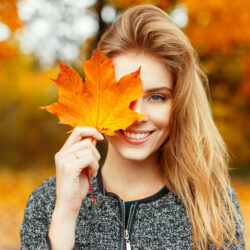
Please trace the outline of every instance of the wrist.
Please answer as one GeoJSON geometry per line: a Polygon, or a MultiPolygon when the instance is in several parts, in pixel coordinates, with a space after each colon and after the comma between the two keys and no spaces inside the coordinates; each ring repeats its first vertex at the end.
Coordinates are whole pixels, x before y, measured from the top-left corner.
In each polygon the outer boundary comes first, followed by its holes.
{"type": "Polygon", "coordinates": [[[52,250],[72,250],[74,246],[75,242],[75,232],[76,222],[78,214],[69,212],[64,209],[57,207],[55,207],[52,217],[48,234],[48,236],[51,246],[52,250]]]}
{"type": "Polygon", "coordinates": [[[61,205],[56,203],[53,214],[54,218],[55,217],[59,220],[64,220],[66,219],[70,221],[72,220],[76,220],[78,216],[80,209],[77,209],[73,210],[72,208],[68,208],[67,206],[63,204],[61,205]]]}

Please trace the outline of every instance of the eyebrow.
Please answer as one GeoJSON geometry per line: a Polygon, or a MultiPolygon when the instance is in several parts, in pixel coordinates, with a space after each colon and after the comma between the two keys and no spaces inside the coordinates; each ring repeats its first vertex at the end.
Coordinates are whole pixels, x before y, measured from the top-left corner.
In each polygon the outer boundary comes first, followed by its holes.
{"type": "Polygon", "coordinates": [[[165,90],[171,92],[174,90],[167,87],[161,87],[159,88],[155,88],[146,90],[145,93],[149,93],[157,91],[165,90]]]}

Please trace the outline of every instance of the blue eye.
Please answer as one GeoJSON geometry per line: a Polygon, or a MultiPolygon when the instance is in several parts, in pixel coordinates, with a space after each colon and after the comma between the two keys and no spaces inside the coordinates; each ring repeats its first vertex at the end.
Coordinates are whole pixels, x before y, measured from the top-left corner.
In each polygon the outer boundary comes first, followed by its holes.
{"type": "Polygon", "coordinates": [[[150,98],[151,99],[153,100],[151,101],[157,101],[155,102],[164,101],[167,99],[165,96],[157,94],[153,94],[155,95],[151,95],[150,98]]]}

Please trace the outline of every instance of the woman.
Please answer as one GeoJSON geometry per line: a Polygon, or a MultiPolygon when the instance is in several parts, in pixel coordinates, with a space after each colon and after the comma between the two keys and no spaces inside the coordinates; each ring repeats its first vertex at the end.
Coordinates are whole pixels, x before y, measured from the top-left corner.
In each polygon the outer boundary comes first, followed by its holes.
{"type": "Polygon", "coordinates": [[[142,90],[146,94],[131,104],[131,110],[149,115],[137,121],[124,131],[117,131],[117,136],[105,136],[108,143],[108,152],[104,165],[99,167],[100,154],[95,147],[96,140],[102,140],[102,136],[93,127],[76,127],[63,146],[55,156],[56,176],[46,180],[32,192],[27,203],[21,231],[22,249],[107,249],[221,249],[245,249],[243,234],[244,226],[235,190],[231,188],[228,170],[228,151],[214,123],[203,83],[207,85],[206,78],[199,68],[194,51],[187,38],[177,26],[173,23],[165,12],[151,5],[142,5],[129,9],[123,13],[103,36],[99,42],[102,52],[113,60],[116,81],[126,74],[136,71],[141,65],[142,90]],[[88,167],[91,177],[91,183],[98,206],[94,206],[89,192],[87,176],[83,170],[88,167]],[[93,142],[86,137],[95,138],[93,142]]]}

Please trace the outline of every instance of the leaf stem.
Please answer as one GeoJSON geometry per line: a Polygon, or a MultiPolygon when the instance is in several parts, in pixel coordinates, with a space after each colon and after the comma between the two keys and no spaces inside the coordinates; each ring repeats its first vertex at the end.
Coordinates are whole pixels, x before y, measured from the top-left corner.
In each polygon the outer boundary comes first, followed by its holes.
{"type": "MultiPolygon", "coordinates": [[[[89,187],[93,202],[96,207],[97,205],[97,204],[94,197],[91,186],[91,184],[89,174],[88,169],[87,167],[86,172],[88,179],[89,187]]],[[[91,141],[92,143],[94,140],[94,138],[92,137],[86,137],[89,138],[91,141]]]]}
{"type": "Polygon", "coordinates": [[[90,179],[88,171],[88,168],[87,171],[86,170],[89,184],[89,188],[91,193],[92,199],[94,203],[95,206],[97,206],[97,204],[94,197],[91,186],[90,179]]]}

